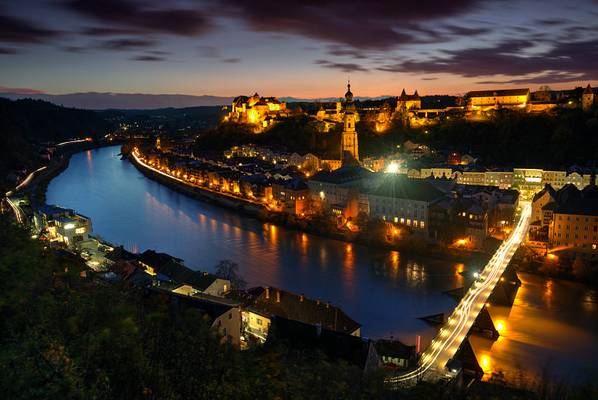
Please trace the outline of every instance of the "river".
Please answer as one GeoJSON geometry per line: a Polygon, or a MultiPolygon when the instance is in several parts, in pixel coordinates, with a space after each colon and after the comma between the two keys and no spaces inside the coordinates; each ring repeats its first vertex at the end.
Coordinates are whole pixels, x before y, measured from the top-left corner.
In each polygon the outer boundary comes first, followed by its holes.
{"type": "MultiPolygon", "coordinates": [[[[51,182],[47,192],[47,202],[71,208],[92,218],[94,234],[137,253],[151,248],[182,258],[189,268],[210,272],[221,259],[230,259],[239,264],[241,273],[250,286],[267,285],[282,288],[340,306],[354,319],[362,324],[362,335],[375,338],[393,336],[413,345],[416,335],[422,335],[425,343],[436,331],[417,317],[453,310],[456,302],[442,292],[464,285],[459,271],[477,266],[374,249],[301,233],[241,216],[231,211],[189,198],[146,178],[130,162],[120,160],[118,147],[114,146],[78,153],[73,156],[68,168],[51,182]]],[[[596,291],[579,284],[552,280],[530,275],[521,275],[523,283],[512,308],[491,310],[492,318],[503,322],[502,337],[491,346],[480,339],[473,340],[474,348],[486,371],[502,369],[514,374],[513,366],[517,365],[538,372],[549,362],[552,370],[561,365],[567,365],[566,375],[580,376],[598,357],[598,308],[596,291]]]]}

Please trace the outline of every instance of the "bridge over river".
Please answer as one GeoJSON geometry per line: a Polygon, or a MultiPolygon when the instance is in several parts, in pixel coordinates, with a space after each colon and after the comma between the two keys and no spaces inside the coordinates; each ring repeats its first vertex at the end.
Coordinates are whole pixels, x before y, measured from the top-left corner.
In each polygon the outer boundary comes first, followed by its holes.
{"type": "Polygon", "coordinates": [[[525,238],[529,225],[531,214],[531,204],[525,204],[522,208],[519,220],[510,237],[503,242],[481,272],[477,274],[476,279],[421,357],[418,367],[414,370],[389,379],[390,383],[397,384],[407,384],[421,380],[434,380],[453,377],[457,371],[447,368],[447,363],[454,357],[488,299],[492,293],[511,260],[515,252],[525,238]]]}

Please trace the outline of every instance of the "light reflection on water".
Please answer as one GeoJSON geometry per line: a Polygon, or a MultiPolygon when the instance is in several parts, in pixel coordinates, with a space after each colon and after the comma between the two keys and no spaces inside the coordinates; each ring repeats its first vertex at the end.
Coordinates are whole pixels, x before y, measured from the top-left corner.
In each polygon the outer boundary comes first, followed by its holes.
{"type": "Polygon", "coordinates": [[[586,296],[593,291],[583,285],[571,282],[549,279],[533,275],[520,273],[522,284],[512,308],[492,306],[488,310],[496,326],[500,323],[504,324],[500,339],[494,343],[488,340],[472,337],[472,344],[479,360],[483,357],[487,358],[490,365],[484,372],[503,371],[508,379],[516,379],[521,369],[532,369],[527,375],[541,375],[545,368],[548,373],[558,375],[574,381],[584,381],[598,373],[595,363],[598,358],[598,310],[594,307],[587,307],[586,296]]]}
{"type": "MultiPolygon", "coordinates": [[[[456,302],[441,292],[463,286],[465,278],[459,273],[478,266],[423,258],[392,251],[382,251],[292,231],[270,224],[266,224],[208,204],[188,198],[144,177],[129,163],[118,158],[118,148],[112,147],[77,154],[73,157],[67,170],[51,182],[47,195],[48,202],[73,208],[93,219],[94,232],[107,240],[137,252],[150,248],[170,253],[183,259],[192,268],[209,271],[222,259],[227,258],[237,262],[246,281],[251,285],[266,285],[277,286],[339,305],[353,318],[363,324],[362,334],[372,337],[391,335],[413,345],[416,335],[422,335],[424,345],[433,337],[436,329],[417,319],[422,316],[451,311],[456,302]]],[[[488,369],[504,369],[517,363],[539,369],[549,360],[566,365],[570,370],[590,359],[597,359],[598,337],[596,292],[581,285],[523,275],[523,284],[512,309],[491,306],[490,311],[493,320],[503,320],[505,324],[503,335],[495,344],[483,343],[482,339],[471,339],[478,357],[487,356],[488,369]]]]}

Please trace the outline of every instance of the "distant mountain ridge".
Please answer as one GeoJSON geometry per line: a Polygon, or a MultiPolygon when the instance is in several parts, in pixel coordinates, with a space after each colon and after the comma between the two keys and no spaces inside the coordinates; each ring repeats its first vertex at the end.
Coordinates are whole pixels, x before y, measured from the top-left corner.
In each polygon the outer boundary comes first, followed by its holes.
{"type": "MultiPolygon", "coordinates": [[[[41,93],[30,93],[0,92],[0,96],[13,100],[29,98],[47,101],[65,107],[95,110],[117,109],[128,110],[136,109],[145,110],[167,108],[180,108],[204,106],[222,106],[231,104],[234,97],[202,95],[158,94],[146,94],[99,92],[90,92],[63,94],[57,95],[41,93]]],[[[336,102],[339,97],[315,98],[299,98],[286,96],[279,99],[290,103],[295,102],[336,102]]],[[[392,96],[379,96],[377,97],[356,97],[356,100],[378,100],[392,96]]]]}
{"type": "Polygon", "coordinates": [[[42,93],[40,94],[0,93],[0,97],[5,97],[14,100],[28,98],[44,100],[59,105],[66,107],[94,110],[119,109],[149,109],[172,108],[180,108],[200,106],[216,106],[227,105],[231,103],[233,98],[229,97],[202,95],[202,96],[170,94],[143,94],[86,92],[84,93],[77,93],[57,95],[47,94],[42,93]]]}

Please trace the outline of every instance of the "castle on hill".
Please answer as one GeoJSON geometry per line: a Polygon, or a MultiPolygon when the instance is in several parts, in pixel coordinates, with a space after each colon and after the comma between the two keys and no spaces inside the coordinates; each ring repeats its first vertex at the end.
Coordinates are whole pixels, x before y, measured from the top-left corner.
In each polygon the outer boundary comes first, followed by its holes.
{"type": "Polygon", "coordinates": [[[280,101],[275,97],[261,97],[257,92],[252,96],[238,96],[233,100],[230,112],[224,117],[224,121],[234,122],[251,125],[255,132],[260,132],[269,127],[273,126],[277,120],[290,116],[285,103],[280,101]]]}
{"type": "MultiPolygon", "coordinates": [[[[498,89],[471,91],[456,99],[455,104],[442,107],[425,107],[423,99],[416,89],[409,95],[404,88],[398,97],[388,99],[380,105],[364,107],[359,102],[349,101],[346,96],[331,104],[326,108],[320,105],[316,112],[311,115],[319,131],[325,133],[342,124],[346,131],[345,114],[349,111],[355,124],[361,120],[371,123],[377,133],[383,133],[394,123],[417,128],[436,124],[451,118],[462,118],[472,120],[484,120],[497,111],[506,109],[529,113],[550,113],[559,108],[580,108],[587,112],[593,109],[598,102],[598,97],[589,83],[585,89],[579,88],[569,90],[553,91],[546,89],[533,92],[528,88],[498,89]]],[[[262,132],[292,114],[285,102],[281,102],[275,97],[261,97],[256,93],[252,96],[238,96],[233,100],[230,112],[224,118],[224,122],[229,121],[250,125],[255,133],[262,132]]]]}

